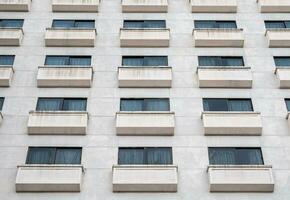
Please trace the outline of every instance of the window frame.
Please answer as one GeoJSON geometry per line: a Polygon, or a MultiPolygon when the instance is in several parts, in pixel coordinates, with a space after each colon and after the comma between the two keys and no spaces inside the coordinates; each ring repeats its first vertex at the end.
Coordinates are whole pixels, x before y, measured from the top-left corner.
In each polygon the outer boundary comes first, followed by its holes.
{"type": "Polygon", "coordinates": [[[203,108],[204,112],[254,112],[254,110],[253,103],[251,98],[202,98],[203,108]],[[215,111],[205,110],[205,106],[204,104],[206,100],[225,100],[227,105],[227,109],[229,110],[226,111],[215,111]],[[230,110],[229,102],[232,101],[240,101],[243,100],[249,100],[251,104],[251,111],[234,111],[230,110]]]}
{"type": "Polygon", "coordinates": [[[3,107],[5,99],[5,97],[0,97],[0,112],[2,112],[3,107]]]}
{"type": "Polygon", "coordinates": [[[51,28],[58,29],[95,29],[96,25],[95,24],[95,20],[93,19],[53,19],[52,21],[51,28]],[[67,22],[71,21],[73,24],[73,26],[69,27],[56,27],[55,28],[54,23],[58,21],[67,21],[67,22]],[[79,22],[92,22],[93,26],[94,27],[82,27],[76,26],[76,22],[77,23],[79,22]]]}
{"type": "Polygon", "coordinates": [[[216,59],[216,63],[222,65],[218,65],[210,66],[211,67],[245,67],[245,64],[243,56],[198,56],[198,66],[200,67],[207,66],[209,65],[201,65],[201,59],[207,59],[205,58],[209,59],[208,58],[216,59]],[[227,62],[227,59],[240,59],[240,60],[242,64],[243,65],[224,65],[223,62],[227,62]]]}
{"type": "Polygon", "coordinates": [[[237,23],[236,20],[194,20],[194,28],[197,29],[238,29],[237,23]],[[213,27],[211,28],[203,28],[197,27],[197,23],[203,23],[201,22],[212,23],[213,25],[213,27]],[[233,28],[220,28],[219,25],[220,24],[222,23],[234,23],[235,27],[233,28]]]}
{"type": "Polygon", "coordinates": [[[264,20],[264,24],[266,29],[289,29],[290,27],[290,20],[264,20]],[[284,27],[282,28],[283,27],[277,28],[267,28],[267,23],[276,23],[275,22],[277,23],[281,23],[282,25],[282,22],[284,27]],[[289,27],[286,26],[288,26],[287,23],[289,23],[289,27]]]}
{"type": "Polygon", "coordinates": [[[24,19],[0,19],[0,28],[17,28],[22,29],[24,24],[24,19]],[[19,21],[21,24],[21,26],[17,27],[19,26],[14,27],[8,26],[2,26],[3,21],[19,21]]]}
{"type": "Polygon", "coordinates": [[[166,29],[167,27],[166,20],[136,20],[124,19],[123,22],[123,28],[126,29],[166,29]],[[147,23],[154,21],[153,22],[155,21],[156,22],[158,21],[164,23],[164,27],[152,28],[143,26],[147,23]],[[142,27],[138,28],[137,26],[137,28],[131,27],[127,27],[124,25],[128,22],[131,22],[140,23],[138,22],[142,23],[142,27]]]}
{"type": "Polygon", "coordinates": [[[139,58],[143,60],[142,61],[143,65],[138,66],[141,67],[153,67],[168,66],[168,56],[154,56],[148,55],[150,56],[122,56],[122,66],[129,67],[133,67],[136,65],[132,66],[134,65],[124,65],[124,59],[128,59],[132,58],[139,59],[139,58]],[[151,57],[152,59],[153,57],[158,58],[163,58],[165,61],[165,65],[145,65],[145,61],[146,57],[147,59],[151,57]]]}
{"type": "Polygon", "coordinates": [[[276,67],[290,67],[290,56],[273,56],[274,62],[276,67]],[[279,65],[277,59],[289,59],[289,65],[279,65]]]}
{"type": "Polygon", "coordinates": [[[171,111],[170,98],[120,98],[120,105],[119,110],[122,112],[169,112],[171,111]],[[157,100],[168,100],[168,111],[149,111],[145,110],[145,108],[146,102],[144,102],[152,99],[157,100]],[[122,100],[140,100],[144,101],[142,103],[142,110],[140,111],[123,111],[122,108],[122,100]]]}
{"type": "Polygon", "coordinates": [[[61,101],[60,108],[59,110],[55,110],[58,111],[71,111],[69,110],[64,110],[65,101],[74,100],[85,100],[86,102],[86,104],[84,112],[87,110],[87,98],[67,98],[51,97],[40,97],[37,99],[36,110],[37,111],[41,111],[43,110],[38,110],[39,102],[40,99],[56,99],[61,101]]]}
{"type": "Polygon", "coordinates": [[[72,55],[46,55],[44,63],[45,66],[68,66],[72,67],[77,66],[77,67],[82,66],[82,67],[91,66],[92,64],[92,56],[88,56],[76,55],[70,56],[72,55]],[[47,62],[48,58],[52,58],[51,57],[63,58],[67,58],[68,59],[68,63],[65,63],[65,65],[48,65],[47,62]],[[90,61],[90,65],[71,65],[71,59],[73,59],[74,58],[80,58],[89,59],[90,61]]]}
{"type": "Polygon", "coordinates": [[[15,61],[15,55],[0,55],[0,59],[1,61],[1,57],[10,57],[12,60],[12,64],[8,64],[2,65],[0,63],[0,66],[13,66],[15,61]]]}

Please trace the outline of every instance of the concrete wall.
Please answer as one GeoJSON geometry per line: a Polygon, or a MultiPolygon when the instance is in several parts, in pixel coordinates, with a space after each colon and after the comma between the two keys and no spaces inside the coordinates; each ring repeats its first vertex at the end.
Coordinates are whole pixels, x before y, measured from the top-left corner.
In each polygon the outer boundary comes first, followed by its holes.
{"type": "Polygon", "coordinates": [[[0,94],[6,98],[4,103],[3,110],[4,119],[0,128],[0,200],[90,200],[94,199],[115,200],[131,200],[135,199],[150,200],[154,199],[163,200],[190,200],[194,199],[211,200],[223,200],[227,199],[236,200],[288,200],[290,195],[290,129],[285,118],[287,113],[284,98],[290,98],[290,92],[286,89],[279,89],[279,82],[273,72],[275,68],[272,56],[290,56],[290,49],[268,48],[263,20],[290,20],[290,14],[262,14],[258,12],[258,6],[255,0],[248,0],[238,1],[238,14],[191,14],[188,0],[169,0],[168,14],[122,14],[120,0],[105,0],[101,2],[99,13],[51,13],[51,0],[33,0],[30,13],[1,13],[1,18],[25,18],[23,44],[19,47],[0,47],[0,54],[15,54],[14,74],[11,88],[0,88],[0,94]],[[86,169],[83,179],[82,193],[15,193],[15,181],[17,170],[17,165],[25,163],[26,155],[28,146],[83,146],[82,163],[86,169]],[[119,146],[172,146],[174,163],[178,165],[179,182],[178,193],[112,193],[112,165],[117,163],[117,150],[119,146]],[[207,146],[261,146],[266,164],[272,164],[274,176],[276,183],[274,193],[209,193],[208,175],[206,171],[208,163],[207,146]],[[115,131],[115,114],[119,109],[119,103],[120,97],[170,97],[172,111],[175,111],[176,123],[175,135],[171,137],[117,137],[115,131]],[[37,97],[88,97],[89,122],[86,136],[29,136],[26,131],[29,111],[36,108],[37,97]],[[235,97],[252,98],[255,111],[261,111],[263,130],[262,136],[245,137],[235,136],[204,136],[201,117],[203,97],[235,97]],[[246,66],[252,67],[254,83],[252,89],[199,89],[196,72],[198,55],[225,55],[244,56],[246,66]],[[169,55],[169,64],[173,69],[173,80],[171,89],[133,89],[118,88],[117,70],[121,63],[121,54],[126,55],[169,55]],[[92,88],[37,88],[36,78],[38,66],[43,66],[46,54],[55,55],[92,55],[92,63],[95,72],[92,88]],[[166,19],[171,33],[170,48],[119,48],[119,30],[122,25],[122,19],[166,19]],[[74,48],[44,47],[44,38],[45,28],[50,27],[53,19],[95,19],[97,31],[96,44],[95,48],[74,48]],[[192,41],[193,19],[237,20],[238,27],[243,28],[245,40],[244,48],[194,48],[192,41]]]}

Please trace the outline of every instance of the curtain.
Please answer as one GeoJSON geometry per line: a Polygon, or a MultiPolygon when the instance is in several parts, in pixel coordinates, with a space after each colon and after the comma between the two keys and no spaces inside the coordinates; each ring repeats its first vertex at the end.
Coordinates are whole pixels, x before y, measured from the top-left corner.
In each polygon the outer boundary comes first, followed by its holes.
{"type": "Polygon", "coordinates": [[[90,66],[91,64],[91,58],[87,57],[70,57],[69,65],[73,65],[84,66],[90,66]]]}
{"type": "Polygon", "coordinates": [[[216,22],[217,29],[218,28],[225,28],[226,29],[237,28],[236,23],[237,22],[231,21],[220,21],[216,22]]]}
{"type": "Polygon", "coordinates": [[[238,148],[234,151],[236,151],[236,164],[245,165],[263,165],[263,160],[262,156],[261,151],[260,149],[250,148],[249,149],[243,148],[238,148]]]}
{"type": "Polygon", "coordinates": [[[55,163],[56,164],[80,164],[81,162],[81,149],[79,148],[59,148],[56,150],[55,163]]]}
{"type": "Polygon", "coordinates": [[[212,165],[228,165],[235,164],[235,156],[234,149],[232,148],[209,148],[209,163],[212,165]]]}
{"type": "Polygon", "coordinates": [[[123,165],[132,165],[145,164],[144,161],[144,149],[142,148],[119,148],[118,159],[118,164],[123,165]]]}
{"type": "Polygon", "coordinates": [[[285,21],[284,24],[285,22],[285,27],[288,28],[290,28],[290,21],[285,21]]]}
{"type": "Polygon", "coordinates": [[[229,107],[229,111],[253,111],[251,100],[247,99],[243,99],[245,100],[229,100],[228,103],[229,107]]]}
{"type": "Polygon", "coordinates": [[[145,164],[152,165],[165,165],[172,164],[172,153],[171,148],[148,148],[146,149],[147,155],[147,163],[145,164]]]}
{"type": "Polygon", "coordinates": [[[166,56],[145,56],[144,59],[144,66],[168,66],[168,60],[166,56]]]}
{"type": "Polygon", "coordinates": [[[121,103],[120,108],[121,111],[142,111],[143,109],[143,99],[121,99],[121,103]]]}
{"type": "Polygon", "coordinates": [[[143,26],[143,28],[166,28],[166,24],[164,20],[145,20],[143,26]]]}
{"type": "Polygon", "coordinates": [[[80,21],[76,21],[75,20],[74,27],[81,28],[95,28],[95,22],[91,20],[78,20],[80,21]]]}
{"type": "Polygon", "coordinates": [[[37,106],[36,110],[39,111],[56,111],[61,110],[62,104],[62,99],[54,98],[39,98],[37,105],[37,106]]]}
{"type": "Polygon", "coordinates": [[[45,65],[68,65],[69,63],[69,57],[67,56],[47,56],[45,61],[45,65]]]}
{"type": "Polygon", "coordinates": [[[72,20],[53,20],[52,27],[55,28],[70,28],[74,27],[74,21],[72,20]]]}
{"type": "Polygon", "coordinates": [[[222,58],[223,67],[224,66],[244,66],[243,59],[239,57],[227,57],[225,58],[226,57],[222,58]]]}
{"type": "Polygon", "coordinates": [[[145,28],[143,27],[144,21],[135,21],[131,20],[133,21],[129,20],[125,20],[123,26],[125,28],[134,28],[139,29],[137,28],[141,29],[139,28],[145,28]]]}
{"type": "Polygon", "coordinates": [[[218,57],[214,56],[199,56],[198,58],[199,66],[217,66],[218,62],[218,57]]]}
{"type": "Polygon", "coordinates": [[[215,28],[215,21],[198,20],[197,19],[194,23],[195,28],[202,28],[206,29],[211,28],[215,28]]]}
{"type": "Polygon", "coordinates": [[[142,57],[123,57],[122,61],[122,65],[125,66],[143,66],[144,64],[144,58],[142,57]]]}
{"type": "Polygon", "coordinates": [[[266,29],[275,28],[286,28],[285,23],[282,21],[266,21],[265,24],[266,29]]]}
{"type": "Polygon", "coordinates": [[[228,111],[228,107],[227,100],[225,99],[203,99],[203,105],[204,111],[228,111]]]}
{"type": "Polygon", "coordinates": [[[276,57],[274,59],[276,67],[277,66],[290,66],[290,57],[276,57]]]}
{"type": "Polygon", "coordinates": [[[0,55],[0,65],[13,65],[14,61],[14,56],[6,55],[8,56],[0,55]]]}
{"type": "Polygon", "coordinates": [[[31,147],[33,148],[29,148],[27,157],[26,164],[53,164],[54,160],[55,150],[55,148],[37,147],[31,147]]]}
{"type": "Polygon", "coordinates": [[[0,20],[0,27],[16,28],[20,28],[23,27],[24,20],[20,19],[2,19],[4,20],[0,20]]]}
{"type": "Polygon", "coordinates": [[[87,102],[85,99],[64,99],[63,104],[63,110],[68,111],[84,111],[86,110],[86,106],[87,102]]]}
{"type": "Polygon", "coordinates": [[[169,103],[169,99],[144,99],[144,110],[147,111],[169,111],[170,109],[169,103]]]}

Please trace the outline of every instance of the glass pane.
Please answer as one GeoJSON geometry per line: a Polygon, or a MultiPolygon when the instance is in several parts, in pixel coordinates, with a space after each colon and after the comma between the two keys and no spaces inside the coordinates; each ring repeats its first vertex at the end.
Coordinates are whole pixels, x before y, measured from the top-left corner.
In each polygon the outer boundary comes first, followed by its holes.
{"type": "Polygon", "coordinates": [[[14,56],[6,55],[8,56],[4,55],[0,55],[0,65],[11,65],[12,66],[14,62],[14,56]]]}
{"type": "Polygon", "coordinates": [[[147,111],[170,111],[169,100],[170,99],[144,99],[144,109],[142,110],[147,111]]]}
{"type": "Polygon", "coordinates": [[[214,56],[199,56],[198,58],[199,66],[218,66],[218,57],[214,56]]]}
{"type": "Polygon", "coordinates": [[[67,56],[46,56],[45,65],[69,65],[69,57],[67,56]]]}
{"type": "Polygon", "coordinates": [[[229,111],[253,111],[252,104],[251,100],[249,99],[241,99],[237,100],[235,99],[230,99],[229,101],[228,99],[229,111]]]}
{"type": "Polygon", "coordinates": [[[4,102],[4,98],[2,96],[0,99],[0,111],[2,111],[3,106],[4,102]]]}
{"type": "Polygon", "coordinates": [[[144,161],[144,148],[119,148],[118,157],[118,164],[123,165],[132,165],[145,164],[144,161]]]}
{"type": "Polygon", "coordinates": [[[197,20],[193,22],[195,23],[194,24],[195,28],[216,28],[215,21],[198,20],[197,20]]]}
{"type": "Polygon", "coordinates": [[[223,28],[228,29],[235,28],[233,29],[237,28],[236,22],[234,21],[217,21],[216,24],[217,24],[217,28],[223,28]]]}
{"type": "Polygon", "coordinates": [[[73,28],[74,26],[74,21],[72,20],[53,20],[52,27],[55,28],[73,28]]]}
{"type": "Polygon", "coordinates": [[[23,27],[24,20],[20,19],[10,19],[12,20],[8,19],[6,20],[5,18],[4,20],[0,20],[0,27],[15,28],[19,28],[23,27]]]}
{"type": "Polygon", "coordinates": [[[95,28],[95,22],[93,21],[84,21],[86,20],[82,21],[81,20],[79,21],[75,21],[74,27],[79,28],[95,28]]]}
{"type": "Polygon", "coordinates": [[[145,164],[152,165],[167,165],[172,164],[172,152],[171,148],[146,148],[147,158],[147,163],[145,164]]]}
{"type": "Polygon", "coordinates": [[[282,21],[265,21],[265,26],[267,29],[274,28],[286,28],[285,23],[282,21]]]}
{"type": "Polygon", "coordinates": [[[57,111],[61,110],[62,104],[62,99],[56,98],[39,98],[38,101],[36,110],[39,111],[57,111]]]}
{"type": "Polygon", "coordinates": [[[125,66],[143,66],[144,64],[144,57],[123,57],[122,60],[122,65],[125,66]]]}
{"type": "Polygon", "coordinates": [[[222,60],[223,66],[244,66],[243,59],[242,57],[222,57],[222,60]]]}
{"type": "Polygon", "coordinates": [[[285,99],[286,107],[287,107],[287,111],[290,111],[290,99],[285,99]]]}
{"type": "Polygon", "coordinates": [[[286,28],[290,28],[290,21],[286,21],[284,22],[286,27],[286,28]]]}
{"type": "Polygon", "coordinates": [[[204,111],[228,111],[228,107],[227,100],[225,99],[203,99],[203,105],[204,111]]]}
{"type": "Polygon", "coordinates": [[[144,23],[143,28],[166,28],[166,24],[164,20],[145,20],[144,23]]]}
{"type": "Polygon", "coordinates": [[[209,153],[209,164],[212,165],[234,165],[235,163],[235,153],[233,148],[225,148],[213,147],[208,149],[209,153]]]}
{"type": "Polygon", "coordinates": [[[144,59],[144,66],[168,66],[168,60],[166,56],[145,56],[144,59]]]}
{"type": "Polygon", "coordinates": [[[64,99],[63,104],[63,110],[66,111],[86,111],[86,106],[87,102],[86,99],[64,99]]]}
{"type": "Polygon", "coordinates": [[[81,148],[57,148],[56,152],[55,163],[56,164],[81,164],[81,148]]]}
{"type": "Polygon", "coordinates": [[[125,20],[123,24],[123,28],[143,28],[144,24],[144,21],[137,21],[129,20],[125,20]]]}
{"type": "Polygon", "coordinates": [[[26,160],[26,164],[53,164],[54,160],[55,152],[55,148],[37,147],[30,147],[28,151],[27,159],[26,160]]]}
{"type": "Polygon", "coordinates": [[[70,65],[86,66],[90,66],[91,64],[91,58],[89,57],[70,57],[69,64],[70,65]]]}
{"type": "Polygon", "coordinates": [[[143,106],[144,100],[142,99],[121,99],[120,110],[121,111],[141,111],[143,110],[143,106]]]}
{"type": "Polygon", "coordinates": [[[278,66],[290,66],[290,57],[274,57],[275,65],[278,66]]]}
{"type": "Polygon", "coordinates": [[[237,148],[236,151],[236,164],[239,165],[261,165],[265,164],[263,162],[262,153],[260,149],[250,148],[249,149],[243,148],[237,148]]]}

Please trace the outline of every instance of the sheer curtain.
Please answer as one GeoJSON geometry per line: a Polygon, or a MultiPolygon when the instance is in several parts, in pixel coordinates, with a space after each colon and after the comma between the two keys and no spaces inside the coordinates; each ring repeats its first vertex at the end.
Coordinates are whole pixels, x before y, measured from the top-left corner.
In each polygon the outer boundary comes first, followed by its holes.
{"type": "Polygon", "coordinates": [[[144,102],[144,110],[147,111],[169,111],[170,109],[169,103],[169,99],[145,99],[144,102]]]}
{"type": "Polygon", "coordinates": [[[79,148],[60,148],[56,150],[55,163],[56,164],[80,164],[81,162],[81,149],[79,148]]]}
{"type": "Polygon", "coordinates": [[[237,148],[236,151],[236,164],[245,165],[261,165],[263,164],[263,160],[262,155],[260,149],[251,148],[245,149],[247,148],[237,148]]]}
{"type": "Polygon", "coordinates": [[[143,27],[146,28],[166,28],[166,24],[164,20],[145,20],[144,23],[143,27]]]}
{"type": "Polygon", "coordinates": [[[29,148],[27,157],[26,164],[53,164],[54,160],[55,150],[55,148],[50,148],[40,147],[42,148],[32,147],[34,148],[29,148]]]}
{"type": "Polygon", "coordinates": [[[70,28],[74,27],[74,22],[75,24],[74,20],[53,20],[52,27],[55,28],[70,28]]]}
{"type": "Polygon", "coordinates": [[[235,156],[234,149],[230,148],[209,148],[209,163],[212,165],[228,165],[235,164],[235,156]]]}
{"type": "Polygon", "coordinates": [[[119,148],[118,157],[118,164],[123,165],[132,165],[137,164],[135,165],[141,164],[139,165],[145,164],[144,161],[144,149],[142,148],[119,148]]]}
{"type": "Polygon", "coordinates": [[[45,61],[45,65],[68,65],[69,63],[69,57],[65,56],[47,56],[45,61]]]}
{"type": "Polygon", "coordinates": [[[277,66],[288,66],[289,68],[290,64],[290,57],[275,57],[274,59],[276,67],[277,66]]]}
{"type": "Polygon", "coordinates": [[[142,111],[143,109],[143,99],[121,99],[121,103],[120,108],[121,111],[142,111]]]}
{"type": "Polygon", "coordinates": [[[139,28],[144,28],[144,21],[135,21],[125,20],[123,26],[125,28],[134,28],[139,29],[137,28],[141,29],[139,28]]]}
{"type": "Polygon", "coordinates": [[[81,21],[75,21],[74,26],[74,27],[79,28],[95,28],[95,22],[93,21],[79,20],[81,21]]]}
{"type": "Polygon", "coordinates": [[[231,21],[218,21],[220,22],[216,22],[217,26],[217,28],[225,28],[226,29],[237,28],[236,23],[237,22],[231,21]]]}
{"type": "Polygon", "coordinates": [[[203,98],[203,105],[204,111],[228,111],[228,107],[227,100],[225,99],[209,99],[205,98],[204,100],[203,98]]]}
{"type": "Polygon", "coordinates": [[[20,28],[24,25],[23,24],[24,21],[20,19],[2,19],[4,20],[0,20],[0,27],[15,28],[20,28]]]}
{"type": "Polygon", "coordinates": [[[165,56],[145,56],[144,59],[144,65],[147,66],[168,66],[168,64],[167,57],[165,56]]]}
{"type": "Polygon", "coordinates": [[[211,56],[199,56],[198,58],[199,66],[217,66],[217,57],[211,56]]]}
{"type": "Polygon", "coordinates": [[[282,21],[266,21],[265,23],[265,27],[268,29],[275,28],[273,29],[278,28],[286,28],[285,23],[282,21]]]}
{"type": "Polygon", "coordinates": [[[147,164],[150,165],[165,165],[172,164],[172,153],[171,148],[147,148],[147,164]]]}
{"type": "Polygon", "coordinates": [[[0,65],[13,65],[14,61],[14,56],[10,56],[6,55],[8,56],[3,55],[1,56],[0,54],[0,65]]]}
{"type": "Polygon", "coordinates": [[[61,99],[53,98],[46,99],[42,98],[39,98],[37,105],[37,106],[36,110],[39,111],[56,111],[61,110],[62,102],[62,100],[61,99]]]}
{"type": "Polygon", "coordinates": [[[229,100],[228,102],[229,106],[229,110],[232,111],[253,111],[251,100],[245,99],[247,100],[229,100]]]}
{"type": "Polygon", "coordinates": [[[87,101],[84,99],[64,99],[63,106],[63,110],[68,111],[86,111],[86,107],[87,101]]]}
{"type": "Polygon", "coordinates": [[[223,61],[223,65],[226,66],[242,66],[244,65],[243,60],[242,58],[234,57],[227,57],[222,59],[223,61]]]}
{"type": "Polygon", "coordinates": [[[143,66],[144,64],[144,58],[142,57],[123,57],[122,61],[122,65],[125,66],[143,66]]]}
{"type": "Polygon", "coordinates": [[[83,66],[90,66],[91,64],[91,58],[83,57],[70,57],[70,61],[69,63],[70,65],[83,66]]]}

